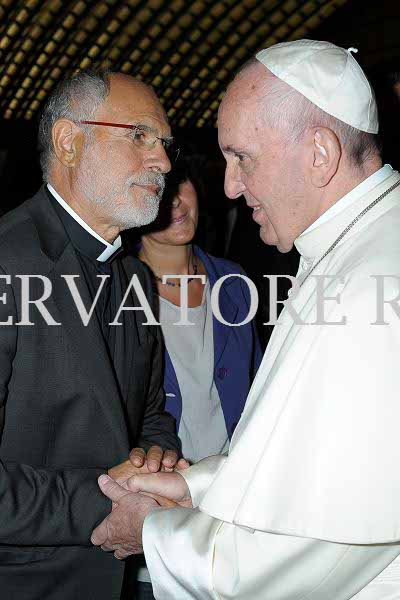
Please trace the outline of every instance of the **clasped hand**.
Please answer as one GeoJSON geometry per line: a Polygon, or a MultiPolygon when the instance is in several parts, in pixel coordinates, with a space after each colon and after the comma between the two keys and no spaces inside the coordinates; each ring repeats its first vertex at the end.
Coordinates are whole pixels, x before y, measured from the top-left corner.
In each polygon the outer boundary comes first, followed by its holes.
{"type": "Polygon", "coordinates": [[[179,503],[179,495],[176,491],[171,494],[171,482],[168,476],[177,477],[184,483],[185,491],[183,495],[187,496],[188,490],[185,480],[178,473],[172,472],[174,468],[183,469],[190,466],[184,458],[179,460],[176,452],[172,450],[163,451],[160,447],[154,446],[146,453],[142,448],[135,448],[131,452],[128,460],[110,469],[107,475],[102,475],[99,479],[99,486],[101,490],[112,502],[112,511],[93,532],[91,540],[93,544],[107,551],[114,551],[114,556],[120,560],[132,554],[142,553],[142,530],[144,519],[152,508],[163,506],[189,505],[179,503]],[[166,476],[166,483],[161,485],[160,475],[166,476]],[[155,476],[154,483],[149,482],[155,476]],[[164,472],[159,474],[161,468],[164,472]]]}

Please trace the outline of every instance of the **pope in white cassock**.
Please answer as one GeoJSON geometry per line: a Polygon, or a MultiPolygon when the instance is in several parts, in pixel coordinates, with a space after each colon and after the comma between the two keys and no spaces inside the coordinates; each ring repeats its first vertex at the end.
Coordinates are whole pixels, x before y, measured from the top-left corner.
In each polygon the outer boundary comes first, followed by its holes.
{"type": "MultiPolygon", "coordinates": [[[[397,301],[400,289],[400,175],[382,162],[377,141],[378,123],[374,94],[352,53],[326,42],[301,41],[279,44],[262,51],[241,70],[227,90],[219,111],[219,142],[226,161],[225,192],[232,199],[243,194],[260,228],[262,240],[287,253],[294,243],[301,256],[298,283],[281,314],[226,456],[210,457],[182,472],[138,476],[129,481],[130,490],[156,493],[176,503],[174,508],[154,508],[144,520],[143,547],[157,600],[347,600],[399,600],[400,594],[400,491],[400,311],[397,301]]],[[[117,502],[120,494],[128,494],[110,480],[100,485],[106,494],[117,502]]],[[[267,274],[269,265],[259,265],[267,274]]]]}

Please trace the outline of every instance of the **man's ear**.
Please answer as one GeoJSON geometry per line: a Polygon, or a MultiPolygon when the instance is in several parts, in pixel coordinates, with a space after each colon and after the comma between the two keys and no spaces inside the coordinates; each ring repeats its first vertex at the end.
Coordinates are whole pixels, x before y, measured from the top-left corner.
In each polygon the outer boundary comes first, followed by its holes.
{"type": "Polygon", "coordinates": [[[313,163],[311,173],[311,179],[314,186],[319,188],[327,186],[337,171],[342,152],[340,143],[335,133],[330,129],[321,127],[314,130],[313,145],[313,163]]]}
{"type": "Polygon", "coordinates": [[[82,151],[84,140],[84,135],[82,130],[72,121],[65,118],[61,118],[55,122],[52,131],[52,141],[55,154],[61,163],[68,168],[74,167],[78,164],[82,151]]]}

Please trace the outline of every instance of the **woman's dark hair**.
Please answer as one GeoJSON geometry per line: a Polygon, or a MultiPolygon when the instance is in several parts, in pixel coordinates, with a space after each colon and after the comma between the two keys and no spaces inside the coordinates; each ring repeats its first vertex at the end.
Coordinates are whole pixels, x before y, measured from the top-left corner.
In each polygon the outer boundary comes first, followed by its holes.
{"type": "Polygon", "coordinates": [[[170,202],[174,197],[178,191],[179,185],[189,180],[193,185],[197,194],[199,205],[201,205],[205,195],[204,188],[204,184],[202,178],[202,169],[205,161],[203,156],[189,151],[184,146],[177,161],[173,166],[171,172],[167,175],[163,201],[170,202]]]}

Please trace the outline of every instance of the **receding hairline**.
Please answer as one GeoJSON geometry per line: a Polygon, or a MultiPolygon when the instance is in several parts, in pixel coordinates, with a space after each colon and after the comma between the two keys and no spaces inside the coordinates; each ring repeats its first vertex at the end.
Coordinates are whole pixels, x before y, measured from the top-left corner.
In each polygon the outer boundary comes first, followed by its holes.
{"type": "Polygon", "coordinates": [[[234,105],[246,105],[249,110],[256,110],[261,118],[268,103],[268,84],[278,81],[289,89],[292,89],[288,85],[277,77],[254,57],[246,62],[243,66],[236,74],[234,78],[227,87],[226,92],[220,104],[219,112],[225,109],[226,105],[231,103],[234,105]]]}
{"type": "Polygon", "coordinates": [[[109,79],[110,89],[108,94],[104,101],[105,103],[114,92],[122,94],[126,91],[129,94],[135,94],[142,95],[143,98],[147,98],[151,101],[155,102],[166,116],[166,112],[160,100],[152,86],[127,74],[115,72],[117,73],[111,73],[109,79]]]}
{"type": "Polygon", "coordinates": [[[244,89],[240,89],[240,93],[244,98],[249,97],[254,97],[258,90],[262,92],[265,85],[270,79],[276,79],[275,75],[254,57],[248,61],[238,70],[233,79],[229,84],[226,91],[226,95],[234,93],[237,93],[237,88],[243,84],[243,80],[253,76],[253,81],[250,86],[245,86],[244,89]]]}
{"type": "MultiPolygon", "coordinates": [[[[155,117],[164,122],[168,127],[168,131],[162,137],[166,138],[171,137],[170,128],[166,111],[155,91],[152,86],[127,74],[116,72],[112,72],[109,76],[109,92],[93,113],[93,117],[105,121],[131,123],[136,119],[141,117],[133,117],[133,112],[140,114],[145,113],[154,114],[155,117]]],[[[151,128],[156,135],[160,135],[157,129],[151,128]]]]}
{"type": "Polygon", "coordinates": [[[155,93],[152,86],[133,76],[122,72],[115,71],[108,73],[108,78],[110,85],[112,82],[119,83],[126,83],[149,90],[155,93]]]}

